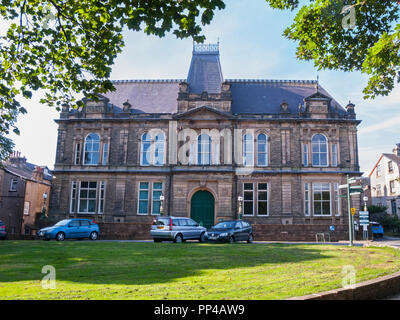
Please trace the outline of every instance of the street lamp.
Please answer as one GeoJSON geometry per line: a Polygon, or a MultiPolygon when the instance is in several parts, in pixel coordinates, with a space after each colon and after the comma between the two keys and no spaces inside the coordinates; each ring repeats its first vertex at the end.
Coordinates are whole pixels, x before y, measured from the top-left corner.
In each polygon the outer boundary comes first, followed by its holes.
{"type": "Polygon", "coordinates": [[[368,197],[366,196],[363,197],[364,205],[364,211],[369,211],[367,209],[367,205],[368,197]]]}
{"type": "Polygon", "coordinates": [[[163,195],[160,195],[160,214],[162,217],[163,213],[163,202],[165,198],[163,195]]]}
{"type": "Polygon", "coordinates": [[[241,221],[242,217],[242,206],[243,198],[242,196],[238,196],[238,208],[239,218],[241,221]]]}
{"type": "Polygon", "coordinates": [[[48,196],[46,192],[43,195],[43,205],[42,214],[41,218],[44,219],[46,216],[47,218],[46,211],[46,204],[47,198],[48,196]]]}

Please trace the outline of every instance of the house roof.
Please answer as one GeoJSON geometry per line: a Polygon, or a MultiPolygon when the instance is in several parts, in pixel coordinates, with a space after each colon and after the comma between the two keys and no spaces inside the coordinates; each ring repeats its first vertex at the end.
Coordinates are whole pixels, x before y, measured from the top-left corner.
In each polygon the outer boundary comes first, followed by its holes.
{"type": "MultiPolygon", "coordinates": [[[[37,166],[31,163],[26,162],[18,165],[14,165],[9,163],[4,163],[4,170],[9,173],[16,176],[20,177],[23,179],[34,181],[37,181],[34,177],[33,173],[37,166]]],[[[47,169],[48,173],[44,172],[47,170],[44,170],[43,175],[43,181],[38,182],[49,183],[51,182],[53,177],[47,167],[40,167],[43,169],[47,169]]]]}
{"type": "Polygon", "coordinates": [[[389,154],[386,153],[382,154],[373,168],[369,175],[369,177],[371,177],[376,168],[379,164],[383,157],[385,157],[389,159],[399,165],[400,165],[400,157],[394,154],[389,154]]]}
{"type": "MultiPolygon", "coordinates": [[[[187,79],[145,80],[121,80],[113,81],[116,91],[105,94],[110,104],[115,106],[114,112],[121,112],[124,104],[127,100],[131,106],[131,113],[161,113],[172,114],[177,113],[177,101],[180,82],[187,82],[189,86],[189,93],[201,94],[205,91],[211,94],[221,93],[221,85],[224,81],[220,63],[219,52],[219,44],[194,44],[191,62],[187,79]]],[[[281,104],[286,101],[289,113],[299,114],[299,104],[303,105],[306,97],[331,99],[331,107],[341,115],[347,114],[346,110],[323,88],[315,80],[276,80],[254,79],[231,79],[224,82],[231,84],[232,100],[232,114],[276,114],[281,112],[281,104]]]]}
{"type": "MultiPolygon", "coordinates": [[[[231,84],[232,100],[232,113],[243,114],[277,114],[281,111],[280,106],[282,102],[288,103],[288,109],[290,113],[298,113],[299,104],[304,104],[304,99],[316,93],[316,86],[317,82],[312,80],[276,80],[254,79],[228,79],[224,81],[231,84]]],[[[116,91],[105,94],[110,100],[110,104],[122,109],[124,102],[128,101],[132,106],[131,112],[136,113],[168,113],[172,114],[177,112],[177,101],[180,82],[185,81],[184,79],[172,79],[168,80],[121,80],[113,81],[116,91]]],[[[318,91],[332,99],[331,104],[332,108],[336,108],[339,114],[346,114],[346,110],[320,85],[318,91]]]]}

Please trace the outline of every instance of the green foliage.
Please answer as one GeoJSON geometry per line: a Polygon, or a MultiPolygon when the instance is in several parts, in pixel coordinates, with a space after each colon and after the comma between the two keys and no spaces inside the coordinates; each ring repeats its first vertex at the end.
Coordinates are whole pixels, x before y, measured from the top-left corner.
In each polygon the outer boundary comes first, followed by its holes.
{"type": "Polygon", "coordinates": [[[0,134],[0,164],[1,166],[1,161],[7,159],[10,154],[12,153],[14,146],[14,144],[11,139],[8,138],[0,134]]]}
{"type": "Polygon", "coordinates": [[[382,225],[384,232],[391,232],[399,234],[400,232],[400,220],[398,216],[396,215],[390,215],[386,214],[377,220],[382,225]]]}
{"type": "MultiPolygon", "coordinates": [[[[195,41],[202,42],[204,38],[201,26],[209,24],[213,17],[214,11],[225,7],[223,0],[154,0],[150,1],[138,0],[134,1],[116,0],[46,0],[0,0],[0,22],[10,26],[0,39],[0,134],[7,134],[12,130],[18,133],[15,123],[18,114],[27,112],[19,103],[20,97],[31,98],[34,91],[41,89],[46,93],[41,102],[60,109],[63,104],[75,106],[82,104],[74,99],[76,92],[95,100],[97,94],[115,90],[109,78],[114,60],[121,51],[124,45],[122,33],[123,28],[163,37],[168,31],[180,38],[192,37],[195,41]]],[[[0,141],[0,148],[6,147],[0,141]]]]}
{"type": "Polygon", "coordinates": [[[386,212],[387,208],[386,206],[381,206],[371,205],[367,207],[369,214],[381,213],[386,212]]]}
{"type": "MultiPolygon", "coordinates": [[[[313,61],[315,66],[319,69],[325,69],[349,71],[359,71],[369,76],[369,81],[363,92],[365,98],[374,98],[378,95],[388,95],[394,87],[395,82],[400,82],[400,36],[399,11],[400,7],[396,0],[308,0],[308,5],[302,5],[296,16],[293,24],[284,31],[284,36],[298,43],[297,56],[300,60],[313,61]],[[342,11],[346,5],[351,5],[355,12],[355,28],[344,28],[342,22],[344,18],[347,22],[348,11],[342,11]]],[[[294,10],[300,6],[299,1],[293,0],[266,0],[271,7],[278,9],[289,9],[294,10]]]]}

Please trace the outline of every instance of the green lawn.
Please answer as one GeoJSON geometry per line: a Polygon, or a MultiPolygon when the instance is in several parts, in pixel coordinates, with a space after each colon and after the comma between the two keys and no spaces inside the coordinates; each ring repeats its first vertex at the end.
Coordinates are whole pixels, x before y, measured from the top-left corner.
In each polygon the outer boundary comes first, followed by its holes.
{"type": "Polygon", "coordinates": [[[341,287],[343,278],[342,266],[352,265],[356,270],[357,282],[400,271],[400,251],[390,248],[333,246],[325,245],[244,244],[209,244],[187,243],[180,244],[166,243],[132,243],[67,241],[63,242],[25,241],[0,241],[0,300],[9,299],[200,299],[279,299],[319,292],[341,287]],[[53,265],[56,269],[56,289],[42,289],[41,281],[44,276],[41,272],[44,265],[53,265]]]}

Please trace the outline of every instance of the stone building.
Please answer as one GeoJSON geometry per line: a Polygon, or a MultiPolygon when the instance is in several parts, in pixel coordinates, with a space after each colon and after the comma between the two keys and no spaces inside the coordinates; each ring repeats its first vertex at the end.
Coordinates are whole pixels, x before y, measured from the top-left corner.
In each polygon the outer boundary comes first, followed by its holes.
{"type": "MultiPolygon", "coordinates": [[[[49,198],[51,191],[52,174],[47,167],[43,167],[27,162],[26,158],[21,156],[19,152],[14,152],[5,162],[1,163],[0,170],[0,218],[5,224],[10,237],[19,238],[20,234],[27,235],[34,235],[39,226],[39,221],[43,213],[48,216],[49,204],[49,198]]],[[[44,224],[46,219],[42,219],[44,224]]]]}
{"type": "Polygon", "coordinates": [[[400,143],[395,146],[392,153],[385,153],[380,156],[376,164],[369,175],[371,188],[371,196],[372,204],[375,205],[386,206],[387,208],[386,212],[390,214],[396,214],[400,216],[400,143]]]}
{"type": "Polygon", "coordinates": [[[50,213],[60,218],[73,217],[89,217],[95,219],[117,237],[120,229],[133,236],[139,225],[148,233],[148,226],[161,209],[163,214],[191,217],[207,227],[221,219],[243,218],[257,225],[275,226],[296,225],[291,232],[301,231],[304,224],[316,226],[315,231],[330,225],[344,226],[347,222],[347,203],[338,196],[338,186],[346,182],[346,175],[359,176],[357,126],[360,122],[355,116],[354,105],[350,103],[344,108],[314,80],[278,80],[224,79],[221,69],[218,45],[199,45],[195,44],[187,79],[167,80],[128,80],[114,81],[115,91],[99,97],[98,101],[85,100],[86,107],[79,110],[64,107],[57,122],[59,126],[54,186],[50,213]]]}

